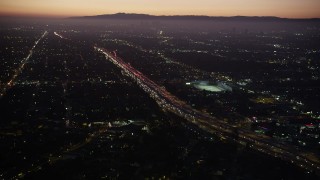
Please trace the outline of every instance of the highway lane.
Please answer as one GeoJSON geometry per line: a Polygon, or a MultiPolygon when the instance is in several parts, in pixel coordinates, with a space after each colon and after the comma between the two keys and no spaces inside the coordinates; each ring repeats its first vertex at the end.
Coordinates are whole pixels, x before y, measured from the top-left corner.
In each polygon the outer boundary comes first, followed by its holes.
{"type": "Polygon", "coordinates": [[[264,153],[287,161],[296,164],[296,165],[309,171],[314,171],[320,174],[320,163],[319,159],[312,159],[307,157],[308,152],[305,152],[295,146],[286,144],[282,144],[267,136],[257,134],[253,132],[233,126],[224,121],[217,119],[206,113],[197,110],[193,108],[167,91],[148,78],[129,64],[125,62],[114,53],[100,47],[94,46],[95,50],[105,55],[106,59],[110,61],[124,71],[126,75],[135,80],[139,86],[153,98],[163,110],[169,111],[179,116],[196,125],[200,128],[216,135],[221,138],[230,140],[239,143],[244,143],[251,148],[264,153]]]}

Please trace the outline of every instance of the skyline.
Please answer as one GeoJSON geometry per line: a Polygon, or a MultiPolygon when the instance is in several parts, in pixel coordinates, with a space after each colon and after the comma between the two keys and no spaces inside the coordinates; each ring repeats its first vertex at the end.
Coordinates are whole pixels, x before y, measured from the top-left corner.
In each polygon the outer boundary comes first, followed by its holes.
{"type": "Polygon", "coordinates": [[[0,155],[0,179],[162,179],[255,179],[264,180],[296,179],[320,180],[320,21],[319,0],[241,0],[171,0],[56,0],[0,0],[0,155]]]}
{"type": "Polygon", "coordinates": [[[40,17],[58,17],[85,16],[89,16],[103,14],[112,14],[121,12],[128,13],[137,13],[157,15],[196,15],[219,16],[275,16],[285,18],[320,18],[320,13],[318,10],[320,6],[320,2],[316,0],[309,0],[305,1],[295,0],[282,0],[281,2],[274,0],[262,0],[258,2],[255,0],[228,0],[228,2],[221,0],[193,0],[186,2],[182,0],[177,0],[173,1],[165,0],[160,1],[158,0],[153,1],[147,0],[123,0],[117,1],[113,0],[109,1],[94,0],[90,1],[78,0],[69,0],[65,1],[59,0],[49,0],[45,1],[37,0],[28,0],[28,3],[22,0],[0,0],[0,16],[17,16],[40,17]]]}

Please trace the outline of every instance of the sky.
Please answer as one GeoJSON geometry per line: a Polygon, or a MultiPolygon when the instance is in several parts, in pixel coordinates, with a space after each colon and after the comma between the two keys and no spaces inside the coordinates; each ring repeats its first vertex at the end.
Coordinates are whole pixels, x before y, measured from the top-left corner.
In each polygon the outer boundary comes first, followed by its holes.
{"type": "Polygon", "coordinates": [[[90,15],[111,14],[122,12],[127,13],[139,13],[157,15],[198,15],[221,16],[235,16],[239,15],[244,16],[274,16],[290,18],[320,18],[320,0],[0,0],[0,15],[19,16],[31,16],[54,17],[86,16],[90,15]]]}

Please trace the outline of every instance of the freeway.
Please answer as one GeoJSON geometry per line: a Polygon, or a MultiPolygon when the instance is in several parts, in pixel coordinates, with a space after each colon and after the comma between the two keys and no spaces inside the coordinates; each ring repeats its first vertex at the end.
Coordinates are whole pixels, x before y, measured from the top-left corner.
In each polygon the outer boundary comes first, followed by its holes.
{"type": "Polygon", "coordinates": [[[284,160],[303,168],[309,172],[311,171],[316,172],[319,176],[320,172],[320,162],[318,158],[310,158],[309,152],[305,152],[298,147],[287,144],[282,144],[267,136],[254,133],[254,132],[239,128],[235,126],[231,125],[208,114],[195,109],[169,92],[164,88],[158,85],[143,74],[117,56],[115,52],[112,52],[102,47],[94,46],[95,50],[105,55],[106,59],[110,61],[118,67],[122,69],[126,75],[132,78],[150,97],[154,99],[163,110],[171,112],[198,126],[200,128],[206,131],[214,134],[223,139],[227,139],[241,144],[245,144],[251,148],[261,152],[284,160]]]}

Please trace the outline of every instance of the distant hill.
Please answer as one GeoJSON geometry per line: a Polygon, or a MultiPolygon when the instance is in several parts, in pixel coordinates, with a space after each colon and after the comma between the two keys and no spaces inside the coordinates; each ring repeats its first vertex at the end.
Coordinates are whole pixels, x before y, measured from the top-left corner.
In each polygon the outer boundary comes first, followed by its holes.
{"type": "Polygon", "coordinates": [[[109,14],[92,16],[70,17],[70,19],[104,19],[109,20],[107,19],[114,20],[193,20],[214,21],[250,21],[267,22],[288,21],[293,21],[302,22],[306,21],[311,22],[320,22],[320,18],[302,19],[296,19],[282,18],[270,16],[234,16],[230,17],[214,16],[200,16],[186,15],[178,16],[180,15],[170,16],[157,16],[145,14],[134,14],[122,13],[119,13],[115,14],[109,14]]]}

